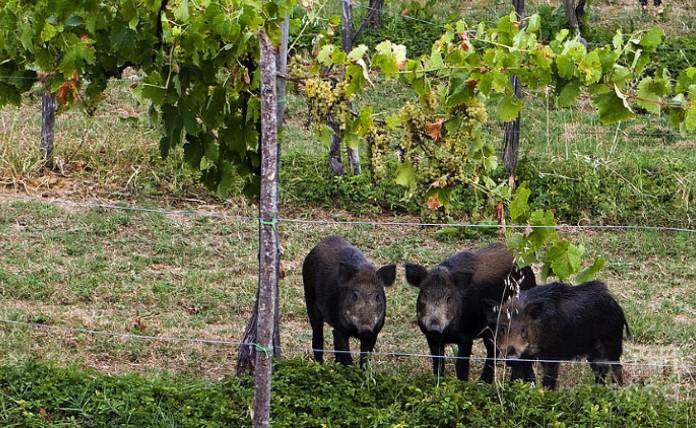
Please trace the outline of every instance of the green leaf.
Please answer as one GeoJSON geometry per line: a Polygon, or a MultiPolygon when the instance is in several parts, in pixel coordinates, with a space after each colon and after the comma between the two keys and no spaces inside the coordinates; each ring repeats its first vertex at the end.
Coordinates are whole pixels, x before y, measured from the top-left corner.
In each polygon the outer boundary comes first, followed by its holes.
{"type": "Polygon", "coordinates": [[[511,222],[514,224],[521,224],[526,223],[529,213],[528,199],[531,194],[530,190],[524,182],[517,189],[512,200],[509,205],[509,210],[511,222]]]}
{"type": "Polygon", "coordinates": [[[586,55],[584,59],[579,63],[578,68],[583,79],[583,83],[587,85],[598,82],[601,78],[602,74],[602,66],[599,57],[598,52],[595,50],[586,55]]]}
{"type": "Polygon", "coordinates": [[[58,28],[54,26],[47,22],[46,22],[43,29],[41,33],[41,41],[44,42],[50,41],[53,37],[57,35],[59,32],[58,28]]]}
{"type": "Polygon", "coordinates": [[[363,44],[362,44],[357,47],[353,48],[347,57],[347,60],[351,62],[356,62],[363,59],[368,50],[367,46],[363,44]]]}
{"type": "Polygon", "coordinates": [[[190,15],[189,12],[189,0],[181,0],[178,6],[174,8],[173,13],[175,18],[179,21],[188,21],[190,15]]]}
{"type": "Polygon", "coordinates": [[[509,95],[504,97],[498,105],[497,111],[499,119],[505,122],[509,122],[515,119],[519,113],[523,106],[523,102],[513,95],[509,95]]]}
{"type": "Polygon", "coordinates": [[[351,149],[358,149],[360,144],[360,138],[355,134],[351,133],[347,133],[343,138],[347,146],[351,149]]]}
{"type": "Polygon", "coordinates": [[[332,56],[335,49],[335,45],[324,45],[320,50],[317,56],[317,62],[322,65],[328,67],[333,65],[332,56]]]}
{"type": "Polygon", "coordinates": [[[388,128],[393,131],[394,130],[398,129],[400,125],[400,117],[398,113],[393,113],[385,118],[385,121],[388,128]]]}
{"type": "Polygon", "coordinates": [[[535,33],[540,30],[541,24],[541,19],[539,15],[537,14],[533,14],[529,19],[526,29],[527,32],[531,33],[535,33]]]}
{"type": "Polygon", "coordinates": [[[671,85],[668,80],[661,78],[646,77],[638,84],[638,91],[636,95],[636,104],[652,113],[658,114],[661,110],[662,97],[668,95],[671,91],[671,85]]]}
{"type": "Polygon", "coordinates": [[[575,280],[577,284],[581,284],[592,280],[596,278],[597,273],[603,269],[606,263],[606,259],[602,257],[598,257],[591,266],[584,269],[577,274],[575,280]]]}
{"type": "Polygon", "coordinates": [[[572,79],[574,77],[575,69],[575,65],[573,61],[566,55],[560,55],[556,57],[555,62],[558,69],[558,73],[563,79],[568,80],[572,79]]]}
{"type": "Polygon", "coordinates": [[[593,101],[598,110],[600,121],[604,124],[609,124],[628,119],[633,117],[634,114],[622,93],[616,88],[614,90],[597,96],[593,101]]]}
{"type": "Polygon", "coordinates": [[[569,30],[567,29],[562,29],[556,34],[555,39],[557,41],[562,43],[569,34],[569,30]]]}
{"type": "Polygon", "coordinates": [[[616,33],[612,39],[612,43],[613,47],[617,50],[621,49],[623,46],[623,34],[621,30],[619,28],[616,33]]]}
{"type": "Polygon", "coordinates": [[[582,246],[575,246],[566,240],[561,240],[554,243],[552,247],[546,252],[545,263],[549,264],[554,274],[562,281],[564,281],[577,272],[581,265],[582,256],[585,250],[582,246]]]}
{"type": "Polygon", "coordinates": [[[580,86],[579,82],[574,80],[564,85],[560,92],[558,99],[558,105],[565,108],[574,105],[577,99],[580,94],[580,86]]]}
{"type": "Polygon", "coordinates": [[[687,131],[692,131],[696,130],[696,101],[692,101],[691,107],[687,110],[684,122],[684,125],[687,131]]]}
{"type": "Polygon", "coordinates": [[[395,182],[399,185],[412,189],[416,187],[416,172],[412,165],[408,163],[401,163],[397,168],[395,182]]]}
{"type": "Polygon", "coordinates": [[[640,44],[646,51],[650,52],[655,51],[658,46],[662,43],[662,39],[664,35],[664,31],[659,27],[654,27],[646,32],[640,40],[640,44]]]}

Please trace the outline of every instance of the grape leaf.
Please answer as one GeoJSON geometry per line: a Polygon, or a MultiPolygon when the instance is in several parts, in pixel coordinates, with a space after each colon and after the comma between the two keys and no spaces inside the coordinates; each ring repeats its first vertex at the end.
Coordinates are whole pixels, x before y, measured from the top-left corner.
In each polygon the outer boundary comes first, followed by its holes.
{"type": "Polygon", "coordinates": [[[498,117],[504,122],[509,122],[515,119],[519,113],[523,106],[523,104],[515,95],[509,95],[504,97],[498,105],[498,117]]]}

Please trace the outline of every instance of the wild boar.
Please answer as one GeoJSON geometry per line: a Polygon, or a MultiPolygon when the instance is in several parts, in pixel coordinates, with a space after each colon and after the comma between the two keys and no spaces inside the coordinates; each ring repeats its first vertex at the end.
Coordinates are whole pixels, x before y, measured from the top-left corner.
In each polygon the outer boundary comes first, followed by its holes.
{"type": "Polygon", "coordinates": [[[349,345],[349,337],[357,337],[360,341],[360,364],[364,367],[368,353],[373,351],[378,335],[384,324],[386,312],[386,301],[384,288],[393,284],[396,274],[396,268],[393,264],[384,266],[377,270],[373,265],[369,263],[360,251],[342,238],[337,236],[331,236],[324,239],[311,250],[304,260],[302,272],[308,317],[312,330],[312,345],[315,361],[322,363],[324,343],[324,322],[328,323],[333,329],[335,356],[337,362],[347,365],[352,363],[349,345]]]}
{"type": "MultiPolygon", "coordinates": [[[[420,289],[417,300],[417,315],[419,327],[426,337],[433,360],[433,372],[437,375],[444,375],[444,349],[447,344],[458,344],[458,358],[455,365],[457,377],[462,380],[467,380],[469,375],[469,360],[474,339],[482,338],[488,355],[480,378],[486,382],[492,382],[494,373],[494,355],[495,349],[492,331],[487,326],[487,314],[492,309],[488,301],[492,299],[500,303],[514,293],[517,287],[527,290],[536,284],[533,271],[529,267],[519,270],[515,267],[512,254],[503,244],[495,243],[473,252],[465,251],[448,258],[429,271],[425,267],[414,264],[405,264],[407,282],[420,289]]],[[[520,363],[513,371],[513,377],[529,377],[531,363],[520,363]]]]}
{"type": "Polygon", "coordinates": [[[609,292],[605,283],[598,281],[592,281],[576,286],[556,282],[534,288],[523,292],[516,298],[501,306],[496,343],[502,354],[509,358],[539,359],[543,369],[542,385],[553,390],[556,386],[560,363],[543,360],[566,360],[586,358],[590,364],[597,383],[604,384],[610,365],[615,381],[619,384],[623,383],[622,367],[619,362],[622,352],[624,327],[629,336],[630,332],[623,310],[609,292]]]}

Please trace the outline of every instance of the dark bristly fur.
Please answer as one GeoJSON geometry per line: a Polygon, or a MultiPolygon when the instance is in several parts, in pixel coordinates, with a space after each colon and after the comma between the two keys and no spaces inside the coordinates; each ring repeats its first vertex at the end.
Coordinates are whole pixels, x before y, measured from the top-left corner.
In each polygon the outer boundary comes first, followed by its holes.
{"type": "MultiPolygon", "coordinates": [[[[494,366],[493,359],[495,350],[492,331],[487,328],[487,314],[491,309],[491,300],[500,304],[513,294],[517,284],[524,290],[535,286],[534,272],[529,268],[518,270],[514,265],[513,256],[503,244],[495,243],[473,252],[464,251],[452,256],[430,270],[415,264],[406,264],[406,278],[410,284],[420,289],[417,301],[417,314],[419,326],[428,342],[433,360],[433,372],[441,376],[444,372],[444,347],[448,344],[458,344],[458,357],[465,357],[456,361],[456,371],[458,379],[467,380],[469,373],[469,361],[473,340],[479,338],[483,339],[487,352],[487,359],[480,379],[486,382],[492,382],[494,366]]],[[[533,376],[531,364],[521,362],[513,364],[512,378],[529,378],[533,376]]]]}
{"type": "MultiPolygon", "coordinates": [[[[598,383],[604,383],[610,366],[616,382],[620,385],[623,381],[621,364],[605,364],[606,361],[619,362],[622,352],[623,330],[630,334],[623,310],[609,292],[606,285],[600,281],[593,281],[576,286],[557,282],[542,286],[520,293],[519,297],[502,306],[497,341],[498,348],[508,356],[546,360],[567,360],[587,357],[598,383]]],[[[554,390],[557,382],[559,363],[541,363],[544,372],[542,384],[554,390]]]]}
{"type": "Polygon", "coordinates": [[[361,350],[360,359],[361,366],[365,365],[367,354],[373,351],[378,335],[383,326],[386,313],[386,301],[384,288],[394,283],[396,272],[395,265],[388,265],[377,270],[370,264],[359,250],[338,236],[331,236],[326,238],[310,251],[303,263],[303,279],[308,316],[312,329],[312,346],[316,361],[323,362],[324,334],[323,336],[324,321],[333,327],[334,348],[337,352],[334,359],[343,364],[352,364],[352,359],[349,353],[349,337],[359,338],[361,350]]]}

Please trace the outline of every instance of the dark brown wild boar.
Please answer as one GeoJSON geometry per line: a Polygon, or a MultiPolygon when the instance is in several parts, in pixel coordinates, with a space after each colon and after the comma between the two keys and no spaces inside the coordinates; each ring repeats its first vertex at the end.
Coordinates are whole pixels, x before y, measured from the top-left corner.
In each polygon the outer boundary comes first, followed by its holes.
{"type": "Polygon", "coordinates": [[[323,332],[325,321],[333,328],[334,347],[337,352],[335,356],[336,361],[345,364],[352,364],[352,359],[349,350],[349,337],[355,337],[360,340],[360,360],[361,366],[365,365],[367,354],[373,351],[378,335],[383,326],[386,313],[386,301],[384,288],[394,283],[396,272],[396,265],[387,265],[378,270],[368,262],[361,252],[342,238],[337,236],[331,236],[326,238],[313,248],[304,260],[302,272],[308,316],[312,330],[312,346],[316,361],[323,362],[324,337],[323,332]]]}
{"type": "MultiPolygon", "coordinates": [[[[493,358],[495,350],[492,331],[487,326],[487,315],[492,309],[490,300],[500,303],[516,292],[516,288],[527,289],[536,285],[533,271],[529,267],[519,270],[515,267],[512,254],[503,244],[495,243],[473,252],[464,251],[452,256],[428,271],[425,267],[413,264],[406,264],[406,278],[409,284],[419,288],[417,303],[417,315],[419,327],[426,337],[433,360],[433,372],[441,376],[444,372],[444,349],[447,344],[458,344],[458,358],[455,364],[458,379],[467,380],[469,375],[469,360],[474,339],[483,339],[487,352],[487,359],[480,379],[489,383],[493,380],[494,368],[493,358]]],[[[533,375],[531,363],[513,363],[512,378],[529,378],[533,375]]]]}
{"type": "MultiPolygon", "coordinates": [[[[587,358],[595,375],[596,382],[603,384],[610,366],[616,383],[623,384],[622,367],[620,363],[624,328],[630,334],[623,310],[609,293],[606,285],[599,280],[575,286],[557,282],[539,286],[523,292],[516,298],[509,301],[500,308],[496,340],[498,348],[508,358],[515,358],[547,360],[571,360],[581,358],[587,358]]],[[[556,387],[560,363],[540,361],[543,371],[542,385],[551,389],[556,387]]]]}

